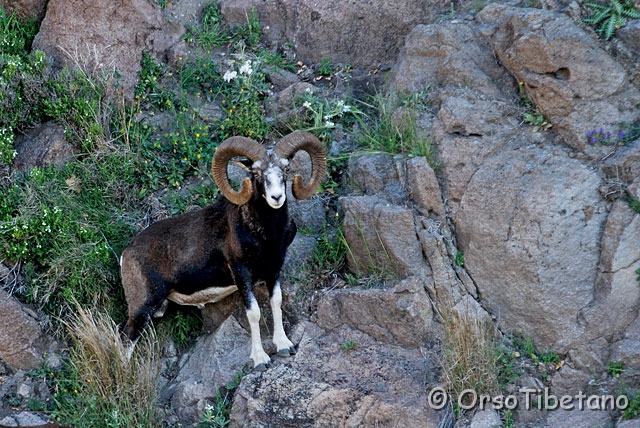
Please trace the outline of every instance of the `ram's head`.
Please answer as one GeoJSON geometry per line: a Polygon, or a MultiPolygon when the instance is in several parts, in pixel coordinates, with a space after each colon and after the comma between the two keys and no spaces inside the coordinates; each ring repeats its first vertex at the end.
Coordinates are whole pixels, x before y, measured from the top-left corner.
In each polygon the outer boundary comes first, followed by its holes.
{"type": "Polygon", "coordinates": [[[326,166],[326,157],[322,143],[312,134],[302,131],[295,131],[279,140],[273,147],[268,149],[256,141],[246,137],[235,136],[227,139],[219,146],[213,158],[212,165],[212,174],[217,186],[225,197],[235,205],[244,205],[250,200],[256,191],[260,192],[270,206],[275,209],[282,207],[286,200],[286,191],[285,184],[290,161],[298,151],[308,152],[311,162],[311,176],[306,184],[299,174],[294,175],[292,183],[292,195],[298,199],[308,199],[314,194],[324,175],[326,166]],[[250,167],[252,178],[247,177],[242,180],[239,190],[235,190],[231,185],[227,173],[227,164],[233,157],[245,157],[251,161],[250,167]]]}

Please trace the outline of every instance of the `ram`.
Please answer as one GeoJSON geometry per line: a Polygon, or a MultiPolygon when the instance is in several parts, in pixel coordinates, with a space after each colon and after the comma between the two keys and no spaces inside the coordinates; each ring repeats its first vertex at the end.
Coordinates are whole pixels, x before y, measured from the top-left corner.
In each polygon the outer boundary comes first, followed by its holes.
{"type": "Polygon", "coordinates": [[[227,139],[217,149],[212,162],[212,174],[222,196],[213,204],[201,209],[156,222],[136,236],[123,253],[121,259],[121,277],[128,307],[128,317],[122,331],[134,344],[152,315],[162,316],[169,300],[179,304],[200,306],[220,300],[238,290],[244,303],[251,333],[251,357],[256,370],[265,370],[270,361],[262,346],[259,327],[260,309],[254,294],[254,287],[264,283],[268,289],[273,317],[273,341],[279,355],[287,356],[295,352],[295,347],[285,334],[282,321],[282,292],[278,278],[288,249],[296,233],[296,226],[288,214],[286,184],[289,162],[298,151],[308,152],[311,163],[311,174],[307,181],[297,173],[293,178],[290,191],[298,199],[308,199],[314,194],[325,172],[326,160],[322,143],[309,132],[297,131],[282,138],[272,147],[268,148],[254,140],[238,136],[227,139]],[[243,179],[237,191],[231,186],[227,172],[229,161],[239,157],[248,158],[250,176],[243,179]]]}

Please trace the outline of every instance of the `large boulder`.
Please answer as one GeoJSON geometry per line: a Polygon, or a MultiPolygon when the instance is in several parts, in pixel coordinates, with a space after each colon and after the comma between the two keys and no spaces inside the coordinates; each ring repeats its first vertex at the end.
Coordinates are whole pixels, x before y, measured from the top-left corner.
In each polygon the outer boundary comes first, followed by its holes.
{"type": "Polygon", "coordinates": [[[450,3],[442,0],[435,0],[427,2],[386,1],[382,0],[360,0],[348,1],[332,0],[319,2],[311,0],[287,0],[275,2],[268,2],[256,0],[221,0],[219,5],[225,21],[238,25],[246,25],[249,10],[256,9],[266,37],[281,44],[284,40],[294,43],[297,57],[306,62],[319,63],[326,57],[333,63],[337,62],[346,63],[372,71],[382,65],[388,67],[394,62],[403,42],[403,36],[409,33],[415,25],[433,21],[439,13],[447,12],[450,3]]]}
{"type": "Polygon", "coordinates": [[[418,25],[407,35],[397,61],[393,67],[388,84],[389,88],[400,93],[411,93],[448,86],[473,88],[491,97],[500,99],[506,96],[503,88],[513,86],[513,78],[501,67],[496,62],[489,45],[479,37],[477,30],[471,25],[461,20],[445,21],[440,24],[418,25]]]}
{"type": "Polygon", "coordinates": [[[515,140],[498,154],[486,160],[473,176],[467,186],[454,220],[466,267],[491,313],[496,314],[504,330],[525,332],[533,337],[536,344],[543,348],[552,348],[558,352],[567,352],[581,335],[584,327],[578,320],[578,315],[594,298],[593,291],[600,251],[600,235],[607,217],[607,203],[601,199],[598,190],[601,179],[596,171],[579,161],[570,157],[568,151],[557,147],[539,147],[515,140]]]}
{"type": "Polygon", "coordinates": [[[42,366],[46,352],[52,350],[53,342],[42,327],[39,317],[36,313],[25,306],[4,290],[0,289],[0,358],[13,370],[33,370],[42,366]]]}
{"type": "Polygon", "coordinates": [[[402,277],[409,275],[427,276],[428,268],[424,263],[421,247],[416,235],[416,229],[413,210],[399,205],[392,205],[387,201],[375,196],[351,196],[341,198],[340,202],[344,211],[343,232],[349,247],[347,257],[351,270],[362,274],[369,273],[380,274],[391,273],[395,276],[402,277]]]}
{"type": "Polygon", "coordinates": [[[428,406],[426,384],[433,382],[433,365],[436,351],[423,344],[423,348],[401,346],[397,344],[381,343],[359,330],[355,330],[344,324],[328,332],[311,323],[304,323],[304,331],[297,355],[262,374],[250,374],[244,378],[236,394],[231,414],[231,427],[262,427],[285,426],[308,427],[409,426],[418,428],[439,426],[439,414],[428,406]]]}
{"type": "Polygon", "coordinates": [[[35,19],[39,21],[44,17],[47,6],[47,0],[3,0],[2,5],[6,13],[16,13],[16,15],[22,18],[28,18],[35,19]]]}
{"type": "Polygon", "coordinates": [[[168,22],[164,17],[161,8],[155,4],[146,0],[121,0],[110,2],[94,0],[85,1],[80,5],[74,0],[53,0],[48,2],[46,14],[32,47],[44,51],[52,61],[55,68],[76,67],[91,76],[98,76],[104,73],[113,73],[114,68],[121,77],[120,83],[127,95],[132,96],[126,91],[136,86],[143,50],[162,58],[169,48],[180,40],[184,33],[184,27],[168,22]]]}
{"type": "Polygon", "coordinates": [[[24,135],[20,135],[16,138],[16,142],[15,146],[17,154],[12,165],[13,170],[28,171],[33,167],[45,167],[51,165],[62,165],[70,160],[77,155],[78,150],[71,143],[66,140],[64,126],[48,122],[27,131],[24,135]]]}
{"type": "Polygon", "coordinates": [[[197,421],[204,412],[207,404],[215,400],[217,389],[232,381],[238,372],[243,371],[248,360],[250,351],[249,347],[250,335],[238,322],[235,317],[229,316],[214,333],[201,337],[186,357],[181,360],[180,372],[165,394],[171,396],[171,403],[181,420],[197,421]]]}
{"type": "Polygon", "coordinates": [[[557,12],[508,6],[500,4],[490,4],[477,15],[485,25],[484,33],[487,41],[492,45],[499,60],[523,85],[527,93],[541,112],[569,146],[589,153],[595,157],[600,157],[603,149],[589,145],[588,132],[603,129],[604,134],[610,132],[614,138],[622,130],[620,123],[632,124],[640,118],[640,91],[631,84],[624,68],[602,49],[599,44],[568,17],[557,12]]]}
{"type": "Polygon", "coordinates": [[[401,282],[390,290],[344,290],[325,294],[318,304],[318,325],[323,328],[331,330],[343,324],[364,332],[382,342],[396,343],[411,346],[427,343],[433,335],[432,326],[432,312],[431,303],[427,295],[423,281],[416,277],[412,277],[401,282]]]}

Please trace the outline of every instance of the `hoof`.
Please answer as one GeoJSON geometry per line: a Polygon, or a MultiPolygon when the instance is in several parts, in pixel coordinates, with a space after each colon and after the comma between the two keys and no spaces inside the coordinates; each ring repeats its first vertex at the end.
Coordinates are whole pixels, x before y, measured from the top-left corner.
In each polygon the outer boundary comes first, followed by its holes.
{"type": "Polygon", "coordinates": [[[262,363],[260,364],[259,364],[254,367],[254,371],[261,372],[263,372],[267,370],[268,366],[266,363],[262,363]]]}
{"type": "Polygon", "coordinates": [[[287,348],[285,348],[277,351],[277,355],[280,357],[288,357],[292,354],[290,354],[290,350],[287,348]]]}
{"type": "Polygon", "coordinates": [[[295,346],[292,346],[288,348],[284,348],[277,351],[277,355],[280,357],[289,357],[296,354],[297,352],[295,348],[295,346]]]}

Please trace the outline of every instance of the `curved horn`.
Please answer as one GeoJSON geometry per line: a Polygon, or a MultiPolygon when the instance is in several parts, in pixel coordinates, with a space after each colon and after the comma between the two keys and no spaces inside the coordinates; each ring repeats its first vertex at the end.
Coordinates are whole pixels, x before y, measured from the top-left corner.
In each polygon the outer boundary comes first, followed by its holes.
{"type": "Polygon", "coordinates": [[[256,141],[246,137],[236,136],[225,139],[218,147],[213,157],[212,164],[212,174],[216,184],[224,196],[232,203],[238,205],[244,205],[250,200],[253,194],[253,189],[251,181],[248,177],[244,178],[241,184],[239,191],[234,190],[229,183],[227,172],[227,164],[232,157],[241,156],[246,157],[255,162],[263,158],[266,154],[266,150],[261,144],[256,141]]]}
{"type": "Polygon", "coordinates": [[[297,174],[294,177],[292,184],[292,194],[298,199],[309,199],[315,192],[325,173],[326,163],[326,156],[323,145],[313,134],[305,131],[295,131],[280,139],[274,148],[275,152],[282,158],[290,159],[300,150],[307,152],[311,159],[312,172],[310,180],[307,184],[303,184],[303,178],[297,174]]]}

